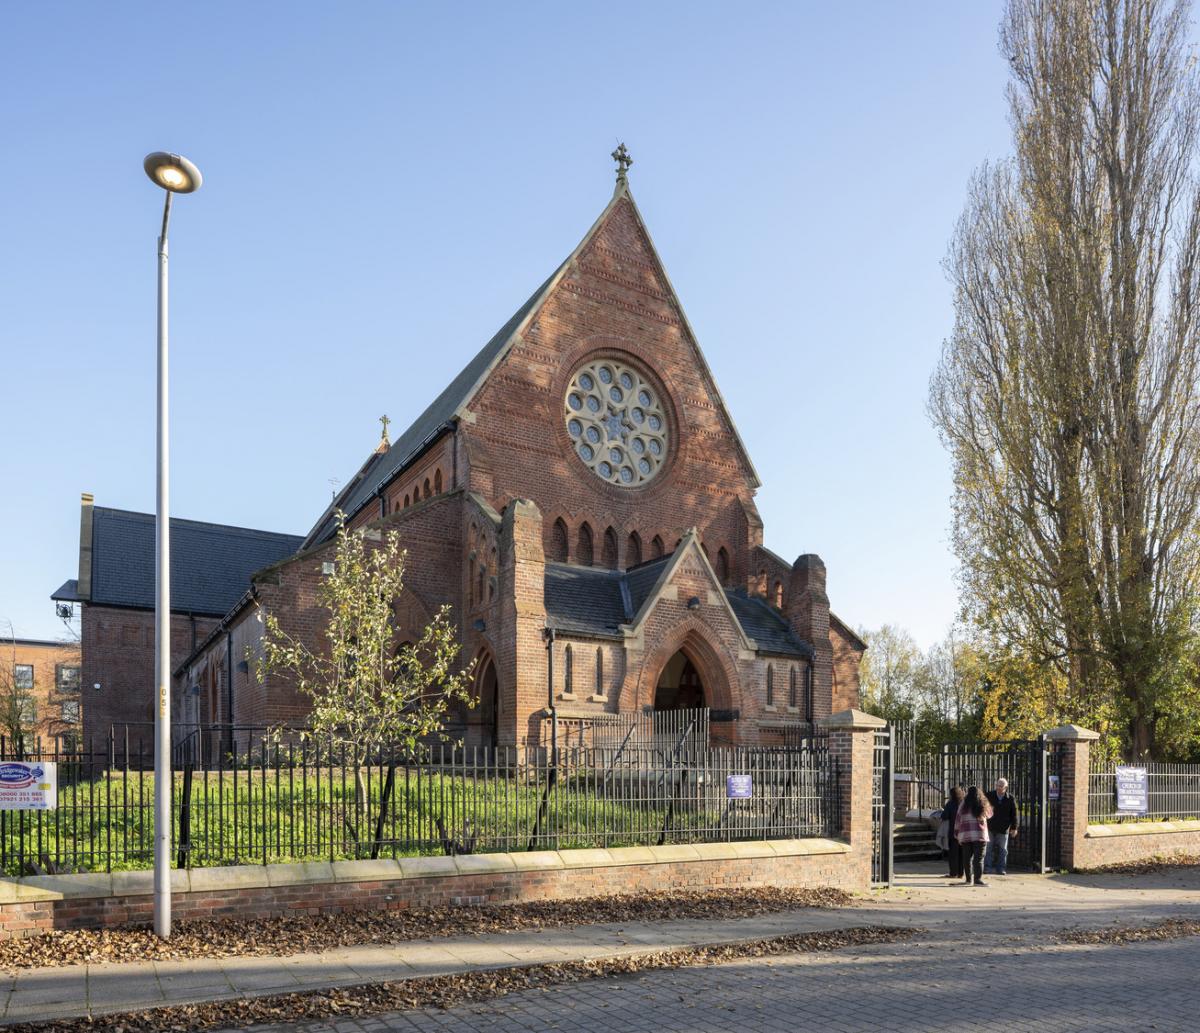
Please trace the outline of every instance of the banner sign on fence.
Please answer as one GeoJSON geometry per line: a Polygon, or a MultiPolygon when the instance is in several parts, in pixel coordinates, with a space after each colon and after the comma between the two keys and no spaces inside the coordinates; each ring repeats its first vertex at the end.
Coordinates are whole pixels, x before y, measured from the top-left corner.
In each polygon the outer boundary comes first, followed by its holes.
{"type": "Polygon", "coordinates": [[[54,810],[57,802],[56,764],[52,762],[29,763],[9,761],[0,763],[0,810],[54,810]]]}
{"type": "Polygon", "coordinates": [[[727,799],[752,799],[752,775],[727,775],[727,799]]]}
{"type": "Polygon", "coordinates": [[[1117,812],[1121,814],[1141,815],[1149,812],[1149,796],[1147,767],[1117,766],[1115,772],[1117,803],[1117,812]]]}
{"type": "Polygon", "coordinates": [[[1060,776],[1055,774],[1049,774],[1047,778],[1048,800],[1053,801],[1059,801],[1061,797],[1061,785],[1060,776]]]}

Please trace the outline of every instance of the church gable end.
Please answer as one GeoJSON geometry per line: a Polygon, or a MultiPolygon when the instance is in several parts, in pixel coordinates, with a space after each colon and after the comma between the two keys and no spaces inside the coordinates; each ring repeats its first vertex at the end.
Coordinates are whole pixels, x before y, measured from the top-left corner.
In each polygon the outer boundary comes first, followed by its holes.
{"type": "MultiPolygon", "coordinates": [[[[467,483],[500,510],[511,497],[531,497],[545,510],[566,510],[567,539],[575,541],[586,523],[594,535],[611,526],[619,566],[638,561],[627,542],[677,541],[691,523],[702,524],[712,545],[739,559],[746,544],[744,508],[759,483],[628,190],[619,186],[616,196],[567,262],[462,410],[459,432],[471,450],[491,456],[490,468],[477,478],[473,469],[466,471],[467,483]]],[[[606,552],[598,545],[582,563],[613,564],[613,549],[606,552]]],[[[548,521],[546,549],[553,554],[563,530],[548,521]]]]}

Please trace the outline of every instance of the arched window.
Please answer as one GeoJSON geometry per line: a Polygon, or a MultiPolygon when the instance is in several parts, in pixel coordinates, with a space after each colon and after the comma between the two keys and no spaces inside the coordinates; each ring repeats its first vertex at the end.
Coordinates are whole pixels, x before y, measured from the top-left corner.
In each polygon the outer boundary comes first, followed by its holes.
{"type": "Polygon", "coordinates": [[[468,583],[469,605],[474,605],[476,601],[474,593],[474,588],[476,580],[476,560],[473,552],[469,560],[469,576],[468,583]]]}
{"type": "Polygon", "coordinates": [[[564,652],[564,694],[569,695],[573,694],[573,653],[571,644],[566,644],[564,652]]]}
{"type": "Polygon", "coordinates": [[[783,587],[781,581],[776,581],[774,587],[774,604],[776,608],[781,609],[783,608],[783,587]]]}
{"type": "Polygon", "coordinates": [[[423,498],[426,499],[430,498],[432,493],[430,480],[426,478],[423,485],[423,498]]]}
{"type": "Polygon", "coordinates": [[[798,698],[797,675],[796,667],[792,666],[789,670],[789,690],[788,707],[795,709],[798,705],[798,698]]]}
{"type": "Polygon", "coordinates": [[[728,583],[730,571],[729,570],[729,559],[728,554],[725,548],[721,547],[718,551],[715,571],[719,581],[723,584],[728,583]]]}
{"type": "Polygon", "coordinates": [[[769,708],[774,705],[773,665],[768,664],[766,675],[766,704],[769,708]]]}
{"type": "Polygon", "coordinates": [[[662,539],[659,535],[655,535],[651,543],[650,549],[651,559],[661,558],[664,553],[664,544],[662,539]]]}
{"type": "Polygon", "coordinates": [[[595,675],[595,694],[600,697],[605,695],[604,687],[603,666],[603,653],[601,647],[597,647],[596,652],[595,675]]]}
{"type": "Polygon", "coordinates": [[[477,601],[480,605],[484,602],[485,594],[485,585],[487,574],[487,568],[481,564],[478,571],[477,596],[477,601]]]}
{"type": "Polygon", "coordinates": [[[567,526],[561,517],[555,520],[552,530],[551,539],[550,558],[554,561],[564,563],[568,561],[569,547],[567,526]]]}
{"type": "Polygon", "coordinates": [[[636,566],[642,562],[642,551],[641,540],[637,532],[635,531],[630,533],[627,543],[626,567],[636,566]]]}
{"type": "MultiPolygon", "coordinates": [[[[496,548],[492,547],[490,554],[490,562],[489,569],[493,571],[498,571],[498,561],[496,548]]],[[[495,594],[495,580],[494,576],[488,580],[488,602],[494,600],[495,594]]]]}
{"type": "Polygon", "coordinates": [[[578,535],[577,562],[582,565],[589,566],[593,565],[593,535],[589,524],[585,521],[580,527],[578,535]]]}
{"type": "Polygon", "coordinates": [[[805,701],[804,708],[806,721],[811,723],[814,719],[813,678],[813,669],[811,661],[806,665],[805,676],[805,701]]]}
{"type": "Polygon", "coordinates": [[[442,473],[439,467],[435,472],[433,489],[435,494],[439,494],[442,493],[443,487],[443,482],[442,473]]]}
{"type": "Polygon", "coordinates": [[[408,508],[410,504],[410,497],[406,494],[404,497],[403,504],[404,508],[408,508]]]}
{"type": "Polygon", "coordinates": [[[616,568],[618,564],[618,548],[617,537],[614,529],[610,526],[605,530],[602,551],[602,566],[612,569],[616,568]]]}

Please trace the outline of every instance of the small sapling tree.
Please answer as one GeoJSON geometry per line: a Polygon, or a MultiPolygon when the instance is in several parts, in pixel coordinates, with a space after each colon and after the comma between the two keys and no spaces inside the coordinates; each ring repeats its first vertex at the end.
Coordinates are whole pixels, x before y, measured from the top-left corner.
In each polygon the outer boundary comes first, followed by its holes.
{"type": "Polygon", "coordinates": [[[368,541],[362,531],[348,529],[341,514],[333,571],[321,578],[317,601],[328,614],[322,649],[315,649],[286,632],[275,614],[260,612],[264,627],[259,680],[276,675],[288,678],[311,703],[308,735],[335,749],[354,773],[356,789],[354,838],[362,841],[368,800],[363,768],[375,758],[387,757],[389,777],[381,802],[373,853],[378,851],[396,755],[414,754],[431,740],[448,740],[445,727],[449,707],[456,702],[474,705],[470,690],[473,664],[456,670],[460,649],[448,607],[442,607],[424,629],[400,629],[395,618],[395,603],[404,586],[406,556],[394,532],[382,534],[378,542],[368,541]],[[416,639],[399,647],[407,632],[416,639]]]}

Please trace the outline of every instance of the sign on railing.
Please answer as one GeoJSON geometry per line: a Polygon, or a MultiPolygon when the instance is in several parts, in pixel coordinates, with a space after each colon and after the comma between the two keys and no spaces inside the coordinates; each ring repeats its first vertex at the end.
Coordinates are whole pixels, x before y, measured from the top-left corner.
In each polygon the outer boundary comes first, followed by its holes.
{"type": "Polygon", "coordinates": [[[1116,766],[1115,771],[1117,802],[1117,813],[1125,815],[1146,815],[1149,810],[1149,791],[1148,772],[1146,767],[1116,766]]]}
{"type": "Polygon", "coordinates": [[[54,810],[57,802],[57,789],[56,766],[55,762],[37,762],[33,763],[10,761],[0,763],[0,810],[54,810]]]}

